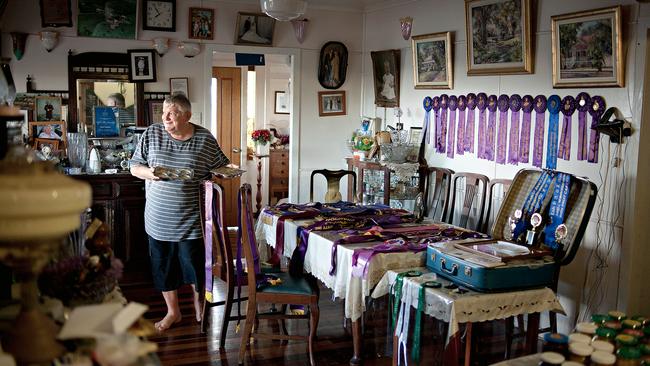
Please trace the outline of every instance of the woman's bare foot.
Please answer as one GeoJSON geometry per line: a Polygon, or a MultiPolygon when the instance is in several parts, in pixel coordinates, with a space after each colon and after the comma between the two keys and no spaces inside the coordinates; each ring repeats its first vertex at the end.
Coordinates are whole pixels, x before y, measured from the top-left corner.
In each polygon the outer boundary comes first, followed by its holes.
{"type": "Polygon", "coordinates": [[[182,317],[180,314],[176,316],[172,315],[168,313],[163,319],[158,322],[155,323],[155,327],[158,332],[162,332],[170,328],[172,325],[177,323],[181,321],[182,317]]]}
{"type": "Polygon", "coordinates": [[[194,304],[196,321],[200,323],[202,320],[202,303],[200,297],[196,291],[194,294],[194,304]]]}

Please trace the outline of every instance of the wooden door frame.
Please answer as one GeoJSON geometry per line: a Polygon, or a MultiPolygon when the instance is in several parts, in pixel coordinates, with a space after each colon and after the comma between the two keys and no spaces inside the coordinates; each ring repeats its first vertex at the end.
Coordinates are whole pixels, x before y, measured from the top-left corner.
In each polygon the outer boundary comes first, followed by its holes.
{"type": "MultiPolygon", "coordinates": [[[[224,53],[253,53],[264,54],[285,55],[292,56],[291,73],[291,88],[290,92],[292,101],[292,112],[289,116],[289,132],[291,136],[289,146],[290,150],[289,163],[290,168],[289,175],[289,198],[290,202],[297,202],[299,197],[300,177],[299,171],[300,166],[299,151],[299,136],[301,74],[301,56],[300,49],[288,48],[275,48],[229,45],[205,44],[205,49],[203,53],[204,61],[203,65],[204,69],[204,80],[211,80],[212,76],[212,68],[220,65],[213,65],[213,55],[215,52],[224,53]]],[[[210,100],[204,101],[204,116],[212,116],[212,104],[210,100]]],[[[211,85],[207,81],[204,85],[204,95],[211,95],[211,85]]],[[[242,118],[241,123],[244,131],[246,126],[245,113],[242,113],[242,118]]],[[[242,153],[241,162],[246,161],[246,149],[242,149],[242,153]]],[[[246,136],[242,134],[241,146],[246,146],[246,136]]],[[[242,103],[245,103],[244,97],[244,93],[242,93],[242,103]]]]}

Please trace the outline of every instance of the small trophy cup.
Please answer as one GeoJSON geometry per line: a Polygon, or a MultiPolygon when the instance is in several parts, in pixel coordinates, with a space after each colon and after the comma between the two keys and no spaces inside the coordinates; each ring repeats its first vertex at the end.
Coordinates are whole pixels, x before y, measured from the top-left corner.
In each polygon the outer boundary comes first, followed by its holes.
{"type": "Polygon", "coordinates": [[[542,218],[541,214],[537,213],[534,213],[531,217],[530,221],[532,228],[531,230],[527,230],[526,239],[526,243],[529,247],[534,245],[537,234],[537,230],[539,226],[540,226],[542,222],[542,218]]]}

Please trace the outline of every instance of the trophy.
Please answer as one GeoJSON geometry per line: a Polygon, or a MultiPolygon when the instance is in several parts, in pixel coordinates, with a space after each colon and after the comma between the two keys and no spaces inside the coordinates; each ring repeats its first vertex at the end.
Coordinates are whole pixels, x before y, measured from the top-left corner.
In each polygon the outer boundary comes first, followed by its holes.
{"type": "Polygon", "coordinates": [[[506,234],[506,239],[511,241],[515,241],[518,239],[514,237],[514,233],[516,229],[517,223],[521,220],[523,215],[523,211],[520,209],[516,209],[513,215],[514,216],[509,216],[508,219],[508,225],[510,229],[506,234]]]}
{"type": "Polygon", "coordinates": [[[534,213],[531,217],[530,221],[532,228],[531,230],[527,230],[526,239],[526,244],[529,246],[533,246],[535,242],[538,227],[540,226],[543,220],[541,214],[539,213],[534,213]]]}

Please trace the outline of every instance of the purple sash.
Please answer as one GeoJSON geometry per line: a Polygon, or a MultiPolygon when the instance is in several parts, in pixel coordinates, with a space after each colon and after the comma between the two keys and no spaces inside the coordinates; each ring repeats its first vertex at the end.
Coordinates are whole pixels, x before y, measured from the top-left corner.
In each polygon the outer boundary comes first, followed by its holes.
{"type": "Polygon", "coordinates": [[[591,98],[591,104],[589,112],[591,114],[592,118],[590,137],[590,144],[588,154],[588,162],[594,163],[598,163],[599,145],[599,139],[600,135],[598,131],[596,131],[595,127],[598,123],[599,120],[605,110],[606,106],[605,100],[600,96],[595,96],[591,98]]]}
{"type": "Polygon", "coordinates": [[[209,302],[213,302],[212,290],[213,288],[213,276],[212,269],[213,265],[212,260],[213,227],[215,227],[218,241],[221,242],[221,237],[217,231],[220,230],[218,212],[213,205],[213,186],[211,181],[205,181],[204,186],[205,195],[204,202],[205,211],[204,234],[204,241],[209,244],[205,246],[205,261],[204,265],[205,275],[205,299],[209,302]]]}
{"type": "Polygon", "coordinates": [[[456,145],[456,151],[458,155],[463,155],[465,150],[465,123],[466,112],[465,112],[467,105],[467,100],[465,96],[461,95],[462,96],[458,96],[458,107],[459,113],[458,120],[457,129],[456,136],[457,134],[456,145]]]}
{"type": "Polygon", "coordinates": [[[509,99],[507,95],[503,94],[498,97],[497,105],[499,112],[499,122],[497,138],[496,159],[497,164],[505,164],[506,160],[506,151],[508,128],[508,122],[507,113],[509,109],[509,99]]]}
{"type": "Polygon", "coordinates": [[[440,145],[440,135],[441,131],[440,120],[440,97],[436,96],[432,98],[432,108],[434,112],[434,124],[435,128],[434,135],[434,139],[433,144],[434,142],[435,151],[438,152],[440,145]]]}
{"type": "Polygon", "coordinates": [[[578,111],[578,121],[579,125],[578,130],[578,135],[577,160],[587,160],[587,139],[586,116],[588,111],[589,111],[591,99],[589,94],[585,92],[580,92],[576,98],[576,107],[578,111]]]}
{"type": "Polygon", "coordinates": [[[541,168],[543,159],[544,133],[545,112],[547,105],[547,98],[543,95],[539,95],[535,97],[534,108],[536,112],[535,130],[534,131],[533,161],[532,162],[534,166],[541,168]]]}
{"type": "Polygon", "coordinates": [[[448,114],[449,98],[445,93],[440,96],[441,118],[440,116],[441,122],[440,121],[441,128],[440,149],[440,153],[446,153],[446,143],[448,123],[447,118],[448,114]]]}
{"type": "Polygon", "coordinates": [[[464,140],[465,138],[464,147],[466,152],[474,153],[475,129],[475,115],[474,110],[476,107],[476,95],[470,92],[467,96],[467,102],[468,112],[465,129],[465,133],[464,140]]]}
{"type": "Polygon", "coordinates": [[[479,113],[478,142],[478,158],[482,159],[486,159],[486,127],[486,118],[485,111],[487,107],[487,95],[484,93],[480,93],[477,95],[476,102],[477,108],[479,109],[479,113]]]}
{"type": "Polygon", "coordinates": [[[558,157],[565,160],[570,160],[571,141],[572,125],[572,115],[575,111],[576,107],[576,103],[575,99],[571,96],[565,96],[561,103],[561,111],[563,115],[563,126],[559,144],[558,157]]]}
{"type": "Polygon", "coordinates": [[[530,95],[525,95],[522,99],[522,103],[523,119],[521,127],[520,139],[519,154],[519,162],[525,163],[529,163],[530,142],[531,124],[531,112],[533,108],[533,97],[530,95]]]}
{"type": "Polygon", "coordinates": [[[456,96],[453,95],[449,97],[449,119],[447,141],[447,157],[453,159],[455,151],[454,147],[455,139],[456,114],[456,110],[458,106],[458,100],[456,96]]]}
{"type": "Polygon", "coordinates": [[[509,143],[508,156],[508,164],[518,165],[519,159],[519,145],[520,123],[521,97],[517,94],[513,94],[509,100],[509,104],[511,112],[510,125],[509,143]]]}
{"type": "Polygon", "coordinates": [[[496,94],[488,96],[487,106],[488,112],[489,110],[488,124],[486,132],[486,138],[485,157],[487,160],[494,161],[495,157],[495,136],[497,128],[496,120],[497,100],[496,94]]]}

